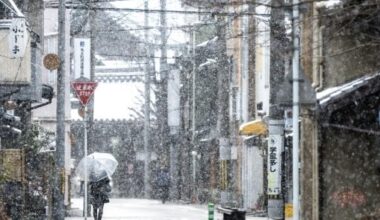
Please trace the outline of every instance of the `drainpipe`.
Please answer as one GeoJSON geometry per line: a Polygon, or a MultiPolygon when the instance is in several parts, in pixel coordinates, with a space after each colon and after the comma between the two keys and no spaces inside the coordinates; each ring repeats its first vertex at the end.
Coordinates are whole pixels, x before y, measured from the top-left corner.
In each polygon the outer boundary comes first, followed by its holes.
{"type": "Polygon", "coordinates": [[[323,72],[324,70],[323,65],[324,60],[323,53],[323,34],[322,34],[325,27],[323,26],[318,28],[319,33],[318,34],[318,43],[319,41],[318,50],[318,62],[316,65],[318,66],[317,71],[319,83],[318,87],[315,89],[316,91],[317,92],[323,89],[324,85],[324,76],[323,72]]]}
{"type": "MultiPolygon", "coordinates": [[[[313,19],[312,24],[312,30],[313,34],[312,41],[313,39],[312,46],[313,51],[312,56],[312,62],[313,82],[313,86],[317,92],[324,88],[323,87],[323,70],[322,66],[323,58],[323,39],[322,39],[324,26],[319,26],[319,22],[318,19],[313,19]]],[[[318,11],[314,6],[313,13],[313,17],[318,17],[319,15],[318,11]]]]}

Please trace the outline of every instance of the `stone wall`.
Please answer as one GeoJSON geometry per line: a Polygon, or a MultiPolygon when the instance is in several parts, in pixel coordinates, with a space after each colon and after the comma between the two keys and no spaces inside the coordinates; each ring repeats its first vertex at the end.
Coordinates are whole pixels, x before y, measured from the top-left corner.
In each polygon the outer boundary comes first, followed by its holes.
{"type": "Polygon", "coordinates": [[[376,214],[377,208],[380,204],[379,194],[380,190],[379,181],[380,183],[380,176],[375,165],[375,161],[379,154],[379,150],[378,145],[380,140],[378,136],[372,135],[361,134],[351,131],[344,131],[334,128],[326,128],[323,134],[323,148],[322,152],[323,158],[321,166],[321,214],[322,219],[362,219],[376,214]]]}

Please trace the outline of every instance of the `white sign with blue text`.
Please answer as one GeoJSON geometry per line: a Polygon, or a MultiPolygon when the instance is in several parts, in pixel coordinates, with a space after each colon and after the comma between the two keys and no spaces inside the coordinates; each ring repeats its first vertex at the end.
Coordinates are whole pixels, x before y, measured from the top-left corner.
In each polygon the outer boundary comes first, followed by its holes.
{"type": "Polygon", "coordinates": [[[91,46],[91,42],[89,38],[75,38],[74,41],[74,65],[75,79],[77,79],[81,77],[85,77],[89,79],[90,79],[90,72],[91,64],[90,66],[91,58],[90,54],[91,46]]]}
{"type": "Polygon", "coordinates": [[[279,195],[281,192],[281,155],[283,143],[283,136],[281,135],[269,135],[268,144],[268,195],[279,195]]]}
{"type": "Polygon", "coordinates": [[[28,39],[28,35],[26,27],[26,23],[25,18],[12,18],[8,37],[9,45],[10,57],[13,58],[19,58],[24,57],[25,51],[27,45],[28,39]]]}

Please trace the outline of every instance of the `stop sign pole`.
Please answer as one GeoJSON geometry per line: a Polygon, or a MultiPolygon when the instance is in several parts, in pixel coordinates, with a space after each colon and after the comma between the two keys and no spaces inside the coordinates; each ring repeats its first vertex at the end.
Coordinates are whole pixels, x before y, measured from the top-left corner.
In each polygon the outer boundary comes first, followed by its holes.
{"type": "Polygon", "coordinates": [[[87,215],[88,187],[88,174],[87,157],[88,153],[87,144],[87,115],[86,113],[87,109],[87,105],[91,98],[97,86],[97,82],[87,81],[76,81],[71,83],[72,87],[81,103],[83,108],[83,113],[84,135],[84,188],[84,208],[83,206],[84,214],[84,219],[88,220],[87,219],[87,215]]]}

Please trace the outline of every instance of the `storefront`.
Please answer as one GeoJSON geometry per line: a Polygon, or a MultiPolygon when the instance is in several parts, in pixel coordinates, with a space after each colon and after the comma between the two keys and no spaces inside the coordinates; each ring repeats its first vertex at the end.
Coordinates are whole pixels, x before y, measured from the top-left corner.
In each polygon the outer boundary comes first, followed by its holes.
{"type": "Polygon", "coordinates": [[[243,203],[244,209],[252,211],[265,211],[265,185],[266,180],[265,175],[265,167],[266,155],[265,157],[266,147],[265,138],[267,135],[267,125],[261,120],[255,120],[243,124],[240,126],[239,131],[240,135],[243,135],[243,145],[241,155],[241,184],[243,203]]]}

